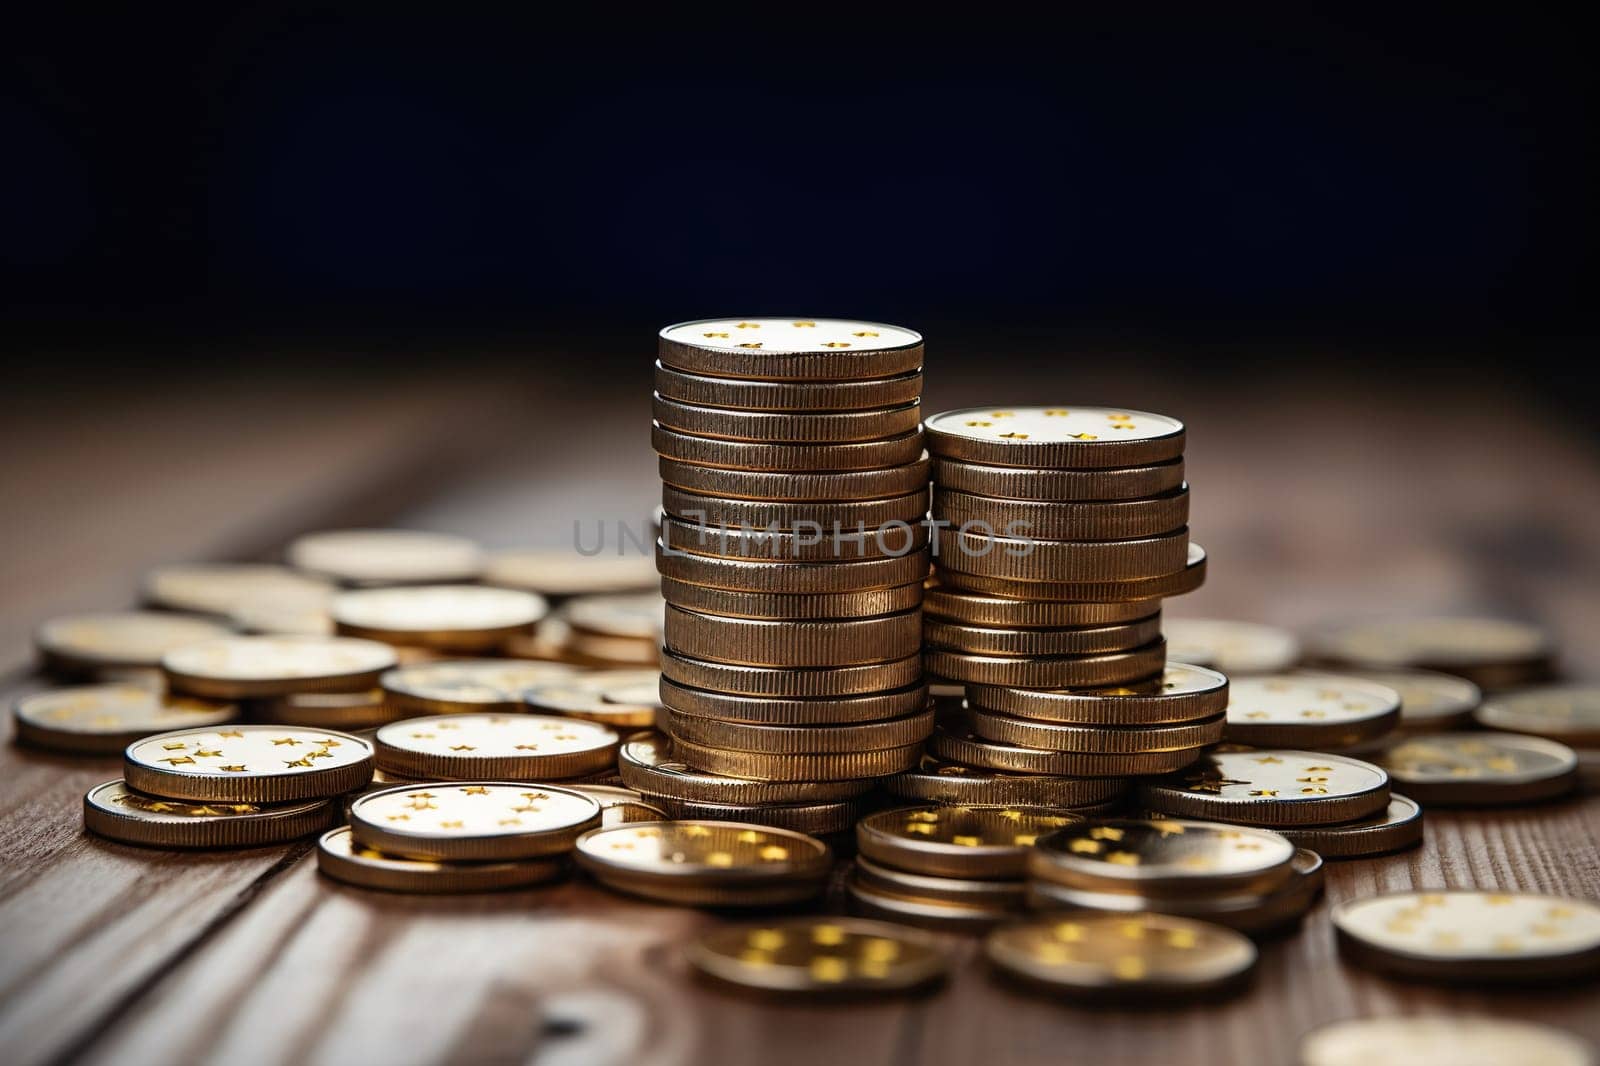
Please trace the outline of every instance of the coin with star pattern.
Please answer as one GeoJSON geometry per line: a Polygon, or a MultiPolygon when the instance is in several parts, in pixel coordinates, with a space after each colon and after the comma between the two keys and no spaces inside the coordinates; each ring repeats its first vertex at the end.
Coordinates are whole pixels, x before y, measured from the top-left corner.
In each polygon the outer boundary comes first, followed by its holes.
{"type": "Polygon", "coordinates": [[[1389,733],[1400,719],[1400,694],[1372,682],[1332,674],[1298,673],[1231,678],[1225,736],[1230,743],[1323,750],[1346,747],[1374,739],[1389,733]]]}
{"type": "Polygon", "coordinates": [[[372,745],[347,733],[290,726],[242,724],[222,727],[179,730],[148,737],[129,745],[124,754],[124,776],[129,786],[141,792],[177,799],[263,803],[330,797],[361,788],[370,780],[374,766],[372,745]]]}
{"type": "Polygon", "coordinates": [[[1539,687],[1499,694],[1478,709],[1476,716],[1480,724],[1488,728],[1535,735],[1579,747],[1600,747],[1600,685],[1574,683],[1539,687]]]}
{"type": "Polygon", "coordinates": [[[831,863],[831,851],[819,840],[797,832],[736,822],[686,820],[626,825],[588,832],[577,843],[578,862],[599,882],[617,890],[669,902],[711,905],[769,904],[811,898],[821,892],[831,863]]]}
{"type": "Polygon", "coordinates": [[[125,843],[160,848],[245,848],[280,843],[320,831],[336,821],[340,812],[336,800],[322,799],[274,804],[239,802],[193,802],[166,798],[135,791],[120,779],[97,785],[84,796],[84,826],[94,834],[125,843]]]}
{"type": "Polygon", "coordinates": [[[303,691],[357,691],[374,688],[380,674],[397,664],[396,651],[382,643],[348,637],[242,636],[184,645],[167,653],[160,662],[172,688],[195,695],[226,699],[280,695],[303,691]]]}
{"type": "Polygon", "coordinates": [[[406,858],[385,853],[357,842],[349,826],[342,826],[326,832],[318,841],[317,860],[319,871],[336,880],[365,888],[416,894],[456,894],[528,887],[561,879],[572,871],[570,860],[565,857],[469,862],[406,858]]]}
{"type": "Polygon", "coordinates": [[[382,726],[374,736],[377,764],[386,771],[414,778],[477,779],[532,781],[582,777],[614,768],[619,735],[606,726],[574,719],[524,714],[452,714],[408,719],[382,726]]]}
{"type": "Polygon", "coordinates": [[[1489,806],[1539,801],[1565,795],[1577,787],[1578,763],[1575,753],[1567,746],[1551,740],[1517,734],[1476,732],[1410,738],[1375,757],[1407,794],[1428,805],[1489,806]]]}
{"type": "Polygon", "coordinates": [[[1064,405],[1056,407],[1017,407],[969,408],[938,413],[926,419],[927,448],[932,456],[1006,466],[1077,469],[1136,466],[1175,458],[1183,454],[1185,432],[1182,422],[1167,416],[1125,409],[1064,405]]]}
{"type": "Polygon", "coordinates": [[[463,712],[509,712],[522,710],[522,693],[533,686],[570,679],[576,672],[574,668],[558,663],[503,659],[478,659],[474,660],[450,660],[406,666],[384,673],[379,682],[396,705],[424,715],[463,712]]]}
{"type": "Polygon", "coordinates": [[[455,781],[401,786],[365,794],[350,804],[350,823],[356,843],[396,856],[454,861],[486,861],[545,857],[570,852],[576,839],[601,823],[601,805],[589,796],[561,787],[497,781],[455,781]]]}
{"type": "Polygon", "coordinates": [[[165,612],[123,611],[71,615],[50,619],[38,627],[33,637],[45,666],[53,672],[68,674],[93,674],[132,668],[159,666],[169,651],[230,636],[230,628],[203,618],[165,612]]]}
{"type": "Polygon", "coordinates": [[[701,936],[687,948],[687,959],[698,971],[719,981],[747,988],[788,994],[842,992],[853,994],[906,991],[942,979],[949,967],[948,953],[932,938],[899,925],[857,919],[826,917],[721,927],[701,936]]]}
{"type": "Polygon", "coordinates": [[[1278,833],[1260,829],[1177,819],[1119,819],[1084,821],[1043,838],[1029,854],[1028,871],[1032,877],[1074,887],[1148,895],[1267,891],[1285,882],[1290,876],[1296,847],[1278,833]]]}
{"type": "Polygon", "coordinates": [[[1390,799],[1389,775],[1381,768],[1349,757],[1293,750],[1215,750],[1188,768],[1138,783],[1138,799],[1145,807],[1168,815],[1274,828],[1280,825],[1323,825],[1369,817],[1385,809],[1390,799]]]}
{"type": "Polygon", "coordinates": [[[1468,724],[1482,700],[1481,690],[1470,680],[1434,671],[1416,670],[1378,670],[1364,669],[1351,672],[1348,676],[1359,677],[1394,690],[1401,698],[1400,720],[1395,727],[1396,734],[1409,735],[1446,731],[1468,724]]]}
{"type": "Polygon", "coordinates": [[[36,693],[18,700],[13,709],[18,740],[32,745],[73,752],[115,754],[142,737],[185,727],[217,726],[237,719],[238,705],[165,694],[147,686],[123,683],[73,687],[36,693]]]}
{"type": "Polygon", "coordinates": [[[1026,872],[1028,854],[1038,839],[1082,820],[1078,814],[1047,808],[1005,807],[970,807],[931,805],[878,812],[860,820],[856,826],[858,850],[868,858],[891,867],[932,876],[976,878],[980,879],[1019,878],[1026,872]]]}

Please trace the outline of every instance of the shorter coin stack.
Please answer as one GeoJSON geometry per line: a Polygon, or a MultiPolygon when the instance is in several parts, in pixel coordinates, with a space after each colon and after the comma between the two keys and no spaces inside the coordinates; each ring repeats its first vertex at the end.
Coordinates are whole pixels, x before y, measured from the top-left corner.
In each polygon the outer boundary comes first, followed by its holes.
{"type": "Polygon", "coordinates": [[[1042,840],[1028,855],[1029,902],[1038,909],[1097,910],[1128,913],[1155,912],[1211,922],[1253,936],[1278,932],[1298,923],[1322,888],[1322,858],[1274,832],[1194,821],[1161,819],[1092,821],[1071,826],[1042,840]]]}
{"type": "Polygon", "coordinates": [[[1026,908],[1024,876],[1034,841],[1082,819],[1071,813],[1047,808],[924,806],[878,812],[861,819],[856,826],[858,854],[846,889],[853,907],[863,913],[909,924],[961,931],[981,929],[1016,916],[1026,908]]]}
{"type": "Polygon", "coordinates": [[[921,677],[922,584],[927,572],[927,467],[920,428],[921,338],[911,331],[873,323],[824,320],[752,319],[685,323],[662,330],[656,374],[654,445],[660,456],[664,512],[658,560],[666,606],[660,726],[666,736],[643,741],[633,767],[624,748],[623,772],[647,784],[658,802],[680,816],[717,817],[816,832],[847,829],[873,779],[913,766],[933,723],[921,677]],[[695,774],[653,772],[680,764],[695,774]]]}
{"type": "Polygon", "coordinates": [[[398,664],[396,649],[382,642],[352,637],[308,636],[233,636],[175,648],[161,660],[167,688],[177,694],[239,702],[253,720],[288,726],[360,729],[403,716],[388,705],[378,680],[398,664]]]}
{"type": "Polygon", "coordinates": [[[825,888],[833,857],[826,844],[804,834],[760,825],[710,820],[678,820],[603,828],[584,834],[577,842],[577,861],[595,880],[616,891],[671,904],[718,907],[783,905],[813,899],[825,888]]]}
{"type": "Polygon", "coordinates": [[[957,410],[932,416],[926,424],[934,484],[931,516],[941,533],[936,556],[937,583],[926,595],[926,667],[937,680],[965,685],[967,709],[952,705],[942,715],[929,749],[947,763],[980,770],[1062,777],[1123,777],[1161,772],[1186,765],[1221,738],[1226,681],[1214,673],[1186,680],[1178,696],[1162,673],[1168,657],[1161,633],[1160,599],[1197,588],[1204,574],[1204,552],[1187,540],[1188,489],[1183,479],[1184,426],[1168,416],[1100,408],[1023,408],[957,410]]]}

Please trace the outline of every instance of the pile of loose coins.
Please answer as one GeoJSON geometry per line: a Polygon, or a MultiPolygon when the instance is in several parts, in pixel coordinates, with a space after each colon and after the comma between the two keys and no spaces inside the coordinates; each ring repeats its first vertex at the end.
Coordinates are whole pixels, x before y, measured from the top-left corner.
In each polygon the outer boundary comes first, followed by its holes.
{"type": "MultiPolygon", "coordinates": [[[[101,838],[155,848],[247,848],[321,834],[315,860],[328,878],[363,889],[439,894],[527,888],[581,874],[605,889],[657,903],[718,909],[816,906],[831,913],[716,925],[685,948],[686,961],[709,981],[782,996],[899,992],[934,985],[956,965],[949,934],[977,934],[997,978],[1079,1001],[1146,1002],[1230,995],[1248,985],[1262,941],[1294,931],[1321,894],[1324,863],[1397,853],[1422,841],[1423,809],[1558,802],[1600,774],[1600,687],[1551,683],[1554,647],[1539,628],[1491,618],[1384,620],[1325,629],[1305,641],[1277,626],[1205,618],[1161,621],[1161,601],[1199,586],[1206,554],[1188,541],[1183,425],[1164,416],[1106,408],[979,408],[930,416],[923,455],[921,337],[897,327],[834,320],[728,319],[667,327],[655,371],[655,442],[664,486],[654,559],[534,549],[487,553],[462,536],[401,530],[336,530],[297,538],[282,565],[163,565],[144,577],[142,609],[53,618],[35,633],[44,670],[73,684],[23,696],[13,712],[18,742],[86,758],[122,753],[123,776],[88,791],[82,819],[101,838]]],[[[1332,908],[1338,948],[1345,961],[1398,979],[1482,984],[1589,978],[1600,972],[1600,906],[1557,896],[1438,888],[1367,895],[1332,908]]],[[[1468,1018],[1354,1020],[1308,1033],[1303,1061],[1463,1061],[1461,1047],[1539,1049],[1553,1062],[1595,1063],[1561,1032],[1468,1018]]]]}
{"type": "Polygon", "coordinates": [[[933,723],[921,667],[923,583],[928,570],[928,470],[920,419],[922,341],[911,331],[870,322],[757,318],[683,323],[661,331],[656,375],[654,440],[663,486],[659,567],[667,606],[660,692],[662,733],[623,750],[623,776],[675,814],[730,818],[816,833],[848,832],[875,779],[915,766],[933,723]]]}

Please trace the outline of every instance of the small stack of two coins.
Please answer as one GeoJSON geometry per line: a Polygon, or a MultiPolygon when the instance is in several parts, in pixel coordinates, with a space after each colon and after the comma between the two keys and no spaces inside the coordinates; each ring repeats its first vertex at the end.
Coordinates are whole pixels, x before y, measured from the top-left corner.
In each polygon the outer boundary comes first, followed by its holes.
{"type": "Polygon", "coordinates": [[[405,715],[388,704],[378,680],[398,665],[397,649],[380,641],[351,637],[278,635],[228,637],[174,649],[163,658],[162,667],[169,690],[186,695],[240,702],[249,718],[266,723],[333,729],[364,729],[405,715]]]}
{"type": "MultiPolygon", "coordinates": [[[[922,585],[927,573],[927,467],[920,425],[922,338],[908,330],[872,323],[831,320],[750,319],[687,323],[662,330],[656,376],[654,444],[660,457],[664,514],[658,560],[667,607],[661,689],[661,729],[671,737],[671,757],[703,774],[767,782],[762,803],[716,815],[819,832],[849,827],[855,810],[847,798],[809,823],[796,810],[768,812],[764,808],[809,803],[824,781],[859,797],[879,777],[913,766],[932,725],[920,663],[922,585]]],[[[706,793],[696,790],[661,793],[668,802],[705,803],[706,793]]]]}

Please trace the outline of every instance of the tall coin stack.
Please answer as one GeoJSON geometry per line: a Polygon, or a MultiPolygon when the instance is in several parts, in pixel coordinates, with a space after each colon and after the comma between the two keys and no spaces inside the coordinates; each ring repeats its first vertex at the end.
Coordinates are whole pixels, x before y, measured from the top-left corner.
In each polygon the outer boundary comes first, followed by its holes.
{"type": "Polygon", "coordinates": [[[908,329],[866,322],[762,318],[689,322],[662,329],[655,378],[653,443],[660,457],[664,513],[657,557],[666,605],[660,727],[669,738],[628,744],[622,764],[625,779],[675,816],[734,819],[815,833],[848,831],[873,780],[914,766],[932,726],[921,662],[923,584],[929,568],[926,525],[928,466],[920,423],[922,337],[908,329]]]}
{"type": "Polygon", "coordinates": [[[937,581],[928,592],[925,663],[932,680],[965,686],[965,702],[946,701],[930,749],[934,758],[891,788],[903,795],[973,802],[991,787],[998,798],[1017,792],[1017,782],[999,775],[1043,775],[1029,786],[1028,798],[1068,805],[1105,802],[1108,779],[1165,772],[1191,764],[1221,737],[1227,700],[1227,678],[1203,668],[1168,665],[1160,625],[1161,598],[1193,590],[1203,579],[1205,552],[1188,540],[1189,499],[1183,465],[1184,426],[1168,416],[1096,407],[999,407],[950,411],[929,418],[926,430],[932,465],[937,581]],[[941,775],[955,786],[943,794],[941,775]]]}

